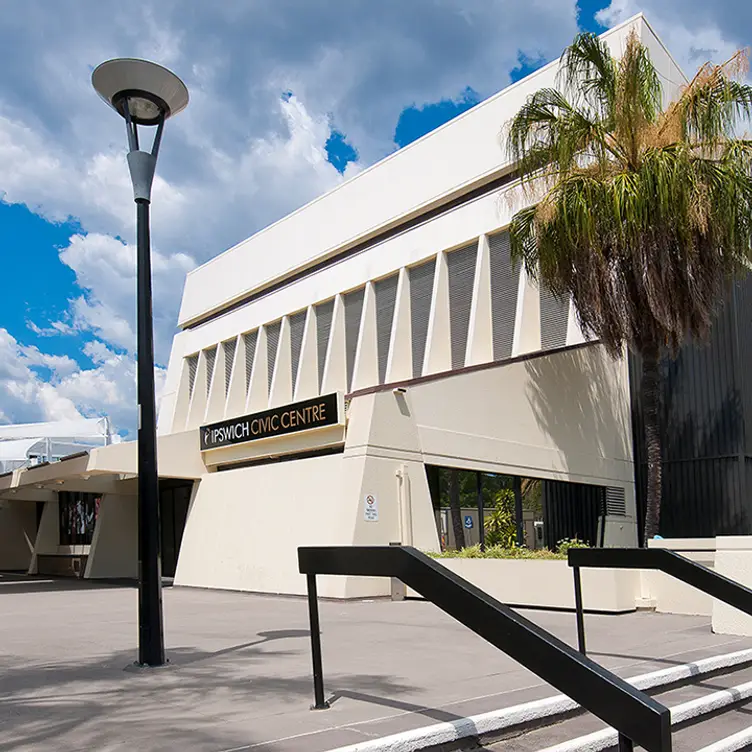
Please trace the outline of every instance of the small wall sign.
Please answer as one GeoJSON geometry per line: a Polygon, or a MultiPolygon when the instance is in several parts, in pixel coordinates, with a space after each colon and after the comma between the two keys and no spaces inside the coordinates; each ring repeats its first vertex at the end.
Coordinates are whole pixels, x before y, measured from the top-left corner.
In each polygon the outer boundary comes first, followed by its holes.
{"type": "Polygon", "coordinates": [[[365,521],[373,522],[378,521],[379,517],[377,497],[373,494],[366,494],[364,498],[364,515],[365,521]]]}
{"type": "Polygon", "coordinates": [[[467,529],[471,529],[474,527],[474,523],[473,519],[471,515],[465,515],[464,518],[464,527],[467,529]]]}

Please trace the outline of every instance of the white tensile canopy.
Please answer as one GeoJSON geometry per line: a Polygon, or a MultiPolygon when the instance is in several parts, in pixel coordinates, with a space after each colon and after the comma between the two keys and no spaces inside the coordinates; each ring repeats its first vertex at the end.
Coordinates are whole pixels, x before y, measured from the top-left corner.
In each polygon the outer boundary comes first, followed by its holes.
{"type": "Polygon", "coordinates": [[[18,468],[30,466],[45,461],[52,461],[82,451],[88,451],[92,448],[120,442],[120,437],[112,432],[111,424],[107,417],[89,419],[85,418],[41,423],[0,425],[0,473],[8,472],[18,468]]]}

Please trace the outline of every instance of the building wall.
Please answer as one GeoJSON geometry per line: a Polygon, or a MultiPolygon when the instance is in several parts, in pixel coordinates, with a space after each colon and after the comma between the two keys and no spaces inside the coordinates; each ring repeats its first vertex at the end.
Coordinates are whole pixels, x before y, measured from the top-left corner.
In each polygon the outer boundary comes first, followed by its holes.
{"type": "MultiPolygon", "coordinates": [[[[306,583],[297,570],[297,547],[314,545],[362,545],[401,542],[426,550],[438,550],[436,525],[424,463],[553,479],[569,479],[624,488],[630,523],[634,530],[634,499],[630,447],[626,368],[624,361],[610,359],[600,346],[592,345],[531,360],[448,376],[410,386],[404,393],[387,390],[353,397],[347,413],[347,432],[343,453],[209,472],[200,479],[190,506],[175,578],[175,584],[303,595],[306,583]],[[363,501],[368,494],[377,497],[379,521],[367,521],[363,501]],[[547,389],[552,379],[558,380],[559,390],[547,389]]],[[[321,578],[320,595],[327,597],[369,597],[390,594],[387,579],[321,578]]],[[[260,450],[251,443],[234,447],[236,463],[244,446],[251,457],[260,450]]],[[[308,440],[315,444],[315,432],[309,432],[308,440]]]]}
{"type": "Polygon", "coordinates": [[[85,578],[123,578],[136,579],[138,575],[138,500],[136,496],[116,494],[106,494],[102,496],[85,574],[85,578]]]}
{"type": "Polygon", "coordinates": [[[36,507],[34,503],[10,501],[0,501],[0,570],[17,571],[27,571],[30,564],[36,535],[36,507]]]}
{"type": "MultiPolygon", "coordinates": [[[[660,532],[665,537],[707,537],[752,533],[752,504],[750,500],[752,457],[750,422],[752,418],[752,351],[747,333],[752,325],[752,278],[734,283],[718,313],[707,342],[688,342],[674,359],[665,358],[661,366],[662,376],[660,421],[663,440],[663,495],[660,532]]],[[[630,371],[636,464],[636,477],[642,526],[647,483],[639,357],[630,356],[630,371]]]]}

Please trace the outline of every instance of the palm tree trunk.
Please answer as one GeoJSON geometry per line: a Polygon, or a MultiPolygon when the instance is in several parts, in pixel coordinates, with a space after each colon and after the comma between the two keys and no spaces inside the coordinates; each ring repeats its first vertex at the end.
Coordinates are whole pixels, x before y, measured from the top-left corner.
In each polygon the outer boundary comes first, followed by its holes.
{"type": "Polygon", "coordinates": [[[451,518],[455,544],[455,549],[460,550],[465,547],[465,540],[463,523],[460,505],[459,478],[459,470],[451,470],[450,483],[450,500],[451,518]]]}
{"type": "Polygon", "coordinates": [[[645,442],[647,455],[647,494],[646,511],[643,546],[647,547],[648,541],[658,534],[661,508],[662,482],[662,453],[659,423],[659,390],[660,382],[659,359],[659,349],[655,347],[642,351],[642,386],[645,442]]]}

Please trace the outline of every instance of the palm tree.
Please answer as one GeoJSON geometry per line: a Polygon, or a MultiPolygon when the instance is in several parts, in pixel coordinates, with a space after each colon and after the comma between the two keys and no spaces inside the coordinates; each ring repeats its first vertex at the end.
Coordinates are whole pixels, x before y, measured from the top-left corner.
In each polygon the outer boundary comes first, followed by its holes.
{"type": "Polygon", "coordinates": [[[706,64],[665,110],[660,78],[646,50],[633,31],[619,60],[612,57],[606,44],[591,34],[579,34],[562,57],[556,88],[544,88],[531,95],[506,128],[507,149],[516,164],[524,190],[533,203],[515,214],[510,226],[511,253],[537,279],[563,299],[571,295],[584,335],[598,339],[614,357],[622,356],[625,345],[641,357],[648,473],[645,541],[658,533],[661,496],[661,439],[659,431],[660,356],[665,352],[674,357],[686,337],[705,338],[729,280],[749,266],[752,231],[752,141],[737,137],[737,128],[752,112],[752,87],[743,83],[747,59],[741,51],[723,65],[706,64]]]}

